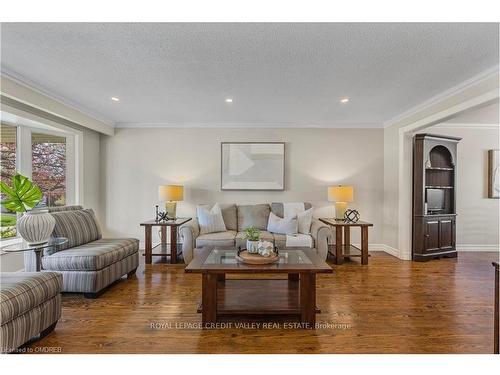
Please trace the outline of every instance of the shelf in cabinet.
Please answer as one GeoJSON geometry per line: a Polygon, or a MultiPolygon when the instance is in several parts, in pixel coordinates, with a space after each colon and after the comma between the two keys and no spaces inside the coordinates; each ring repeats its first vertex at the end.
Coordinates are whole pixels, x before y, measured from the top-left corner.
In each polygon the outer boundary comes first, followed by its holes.
{"type": "Polygon", "coordinates": [[[452,186],[425,186],[426,189],[454,189],[454,187],[452,186]]]}
{"type": "Polygon", "coordinates": [[[429,168],[424,168],[427,170],[444,171],[452,171],[455,169],[452,167],[431,167],[429,168]]]}

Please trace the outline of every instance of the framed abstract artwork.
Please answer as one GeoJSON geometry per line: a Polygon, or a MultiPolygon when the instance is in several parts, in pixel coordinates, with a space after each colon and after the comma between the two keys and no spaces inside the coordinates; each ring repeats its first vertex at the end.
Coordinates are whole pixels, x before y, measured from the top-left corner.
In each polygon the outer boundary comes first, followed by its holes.
{"type": "Polygon", "coordinates": [[[500,166],[499,167],[500,161],[500,150],[489,150],[488,153],[488,198],[493,198],[500,199],[500,166]]]}
{"type": "Polygon", "coordinates": [[[284,190],[285,168],[285,142],[221,142],[221,190],[284,190]]]}

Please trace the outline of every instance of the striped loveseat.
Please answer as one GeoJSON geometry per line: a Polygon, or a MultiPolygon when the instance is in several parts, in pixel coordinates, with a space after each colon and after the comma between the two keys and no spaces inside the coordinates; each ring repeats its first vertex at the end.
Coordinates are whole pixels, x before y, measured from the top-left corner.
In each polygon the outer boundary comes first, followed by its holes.
{"type": "MultiPolygon", "coordinates": [[[[86,298],[95,298],[109,285],[125,275],[129,277],[135,274],[139,261],[139,240],[133,238],[113,239],[103,239],[100,228],[92,209],[84,209],[80,206],[65,206],[67,207],[49,208],[49,211],[55,219],[56,223],[53,233],[53,237],[68,237],[68,242],[52,252],[45,252],[42,261],[42,267],[44,271],[52,271],[61,273],[63,277],[63,292],[83,292],[86,298]]],[[[36,260],[33,252],[25,252],[25,271],[34,271],[36,266],[36,260]]]]}
{"type": "Polygon", "coordinates": [[[61,315],[61,293],[63,281],[62,275],[52,272],[35,273],[17,272],[1,272],[0,277],[0,353],[6,353],[15,351],[33,338],[41,338],[52,331],[61,315]]]}

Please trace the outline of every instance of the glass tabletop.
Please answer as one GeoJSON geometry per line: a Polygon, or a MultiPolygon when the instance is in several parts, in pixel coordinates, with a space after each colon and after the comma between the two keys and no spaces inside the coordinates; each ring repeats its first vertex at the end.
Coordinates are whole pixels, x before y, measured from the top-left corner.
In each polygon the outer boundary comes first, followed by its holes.
{"type": "Polygon", "coordinates": [[[68,242],[68,238],[64,237],[53,237],[48,242],[40,244],[32,245],[28,244],[24,239],[23,241],[2,247],[1,250],[7,252],[19,252],[40,249],[46,249],[64,244],[68,242]]]}
{"type": "MultiPolygon", "coordinates": [[[[237,249],[220,249],[214,248],[210,253],[203,264],[235,264],[240,263],[236,257],[237,253],[237,249]]],[[[309,258],[304,251],[297,249],[291,250],[279,250],[279,259],[277,263],[282,264],[292,265],[297,264],[313,264],[309,258]]]]}

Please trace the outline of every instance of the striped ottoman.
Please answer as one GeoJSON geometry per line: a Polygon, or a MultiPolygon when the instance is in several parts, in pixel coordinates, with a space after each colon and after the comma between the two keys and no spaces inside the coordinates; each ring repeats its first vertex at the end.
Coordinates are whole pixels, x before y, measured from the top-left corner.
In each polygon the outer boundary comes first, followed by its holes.
{"type": "Polygon", "coordinates": [[[61,274],[53,272],[34,273],[28,272],[18,272],[10,273],[0,273],[0,352],[5,353],[14,351],[21,346],[37,336],[42,337],[52,331],[61,315],[61,294],[63,279],[61,274]]]}

